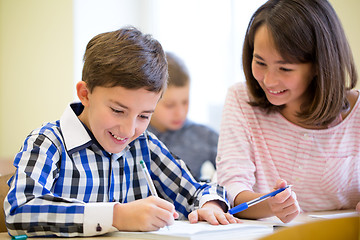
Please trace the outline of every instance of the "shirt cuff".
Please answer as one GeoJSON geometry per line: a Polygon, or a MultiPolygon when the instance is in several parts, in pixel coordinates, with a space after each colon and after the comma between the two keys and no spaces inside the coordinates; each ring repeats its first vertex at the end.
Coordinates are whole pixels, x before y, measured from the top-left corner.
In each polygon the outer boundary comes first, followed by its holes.
{"type": "Polygon", "coordinates": [[[102,203],[89,203],[85,204],[84,217],[84,225],[83,223],[84,236],[91,236],[105,234],[105,233],[117,231],[117,229],[112,226],[113,220],[113,213],[114,205],[119,203],[114,202],[108,203],[102,203]]]}
{"type": "Polygon", "coordinates": [[[216,195],[206,194],[208,195],[203,195],[200,200],[199,203],[199,208],[201,208],[206,202],[216,200],[220,201],[226,204],[226,205],[228,209],[226,210],[230,209],[230,207],[229,203],[224,200],[224,199],[217,195],[216,195]]]}

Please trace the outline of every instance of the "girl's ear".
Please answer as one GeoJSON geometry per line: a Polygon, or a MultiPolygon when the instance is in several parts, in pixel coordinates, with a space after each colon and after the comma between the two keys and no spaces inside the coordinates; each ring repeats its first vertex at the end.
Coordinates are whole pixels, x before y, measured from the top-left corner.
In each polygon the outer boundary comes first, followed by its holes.
{"type": "Polygon", "coordinates": [[[76,84],[77,95],[81,102],[84,106],[87,106],[89,101],[89,96],[90,92],[87,86],[86,82],[82,81],[81,81],[76,84]]]}

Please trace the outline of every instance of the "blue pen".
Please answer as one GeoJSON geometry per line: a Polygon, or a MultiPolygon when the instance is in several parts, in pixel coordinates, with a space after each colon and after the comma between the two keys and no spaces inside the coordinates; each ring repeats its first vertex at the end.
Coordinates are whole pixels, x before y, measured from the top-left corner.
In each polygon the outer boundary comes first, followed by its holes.
{"type": "Polygon", "coordinates": [[[279,193],[292,186],[293,185],[289,185],[283,188],[280,188],[270,193],[263,196],[257,198],[248,202],[243,203],[236,206],[232,208],[228,211],[232,215],[247,209],[253,205],[254,205],[263,201],[278,194],[279,193]]]}

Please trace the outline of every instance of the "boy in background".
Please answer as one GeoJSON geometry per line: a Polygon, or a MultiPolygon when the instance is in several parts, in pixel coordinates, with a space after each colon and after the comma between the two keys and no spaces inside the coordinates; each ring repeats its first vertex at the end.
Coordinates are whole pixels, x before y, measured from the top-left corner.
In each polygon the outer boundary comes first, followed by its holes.
{"type": "Polygon", "coordinates": [[[204,125],[195,123],[187,119],[189,105],[190,77],[187,69],[183,61],[173,53],[166,51],[166,56],[168,64],[168,72],[169,74],[168,87],[159,102],[152,117],[148,130],[156,135],[169,149],[173,153],[181,158],[186,164],[197,180],[207,181],[211,179],[215,171],[215,162],[217,151],[218,133],[212,129],[204,125]]]}
{"type": "Polygon", "coordinates": [[[14,161],[16,172],[9,182],[10,190],[4,203],[7,227],[10,235],[47,236],[53,235],[70,237],[98,235],[117,230],[132,231],[152,231],[172,224],[175,218],[188,218],[191,223],[204,220],[212,224],[227,224],[239,221],[226,212],[228,207],[223,187],[211,186],[196,182],[182,160],[173,157],[162,142],[146,130],[155,107],[166,87],[167,77],[167,65],[164,52],[158,41],[134,28],[130,27],[97,35],[88,43],[85,54],[82,80],[75,86],[81,103],[69,104],[60,120],[48,123],[30,133],[14,161]],[[144,161],[156,188],[157,196],[151,196],[147,180],[141,167],[140,161],[144,161]]]}

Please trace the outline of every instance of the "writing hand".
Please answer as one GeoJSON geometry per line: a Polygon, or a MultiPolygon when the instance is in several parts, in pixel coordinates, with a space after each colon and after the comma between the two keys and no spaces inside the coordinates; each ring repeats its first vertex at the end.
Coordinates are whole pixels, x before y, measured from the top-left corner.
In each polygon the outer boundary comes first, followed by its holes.
{"type": "Polygon", "coordinates": [[[155,196],[151,196],[144,199],[138,200],[131,202],[123,204],[116,204],[114,207],[113,222],[113,226],[119,230],[134,231],[154,231],[166,226],[173,224],[174,220],[179,217],[178,213],[176,212],[173,204],[167,201],[155,196]]]}

